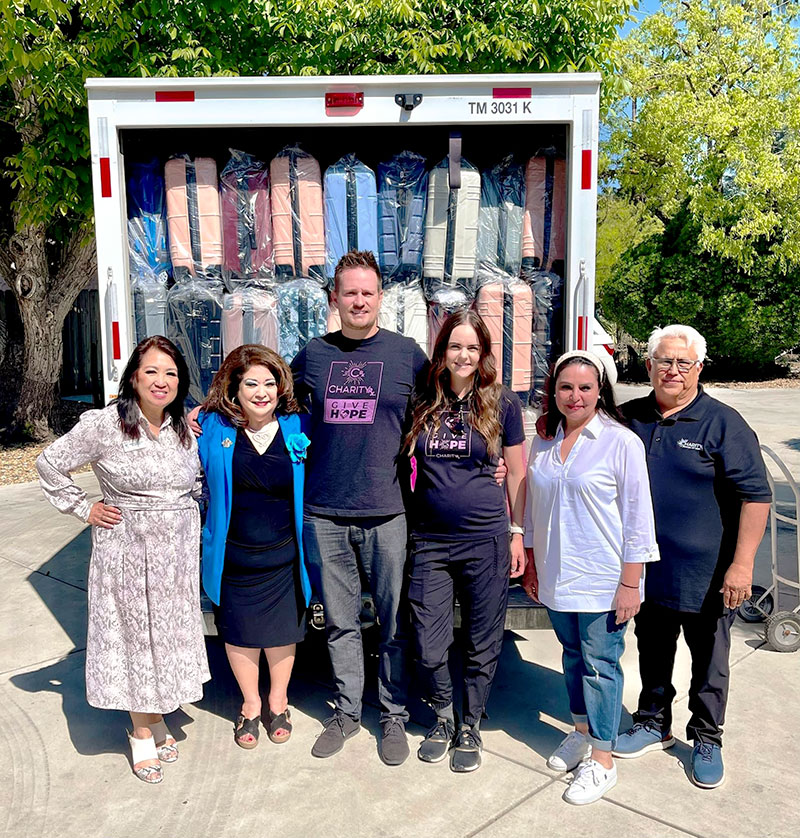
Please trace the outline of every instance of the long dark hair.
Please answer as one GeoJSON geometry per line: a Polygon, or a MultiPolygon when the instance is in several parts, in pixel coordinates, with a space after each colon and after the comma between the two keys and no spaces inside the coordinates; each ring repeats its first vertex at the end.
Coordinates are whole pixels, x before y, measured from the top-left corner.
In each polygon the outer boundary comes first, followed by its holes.
{"type": "Polygon", "coordinates": [[[557,408],[555,395],[558,376],[563,370],[572,365],[583,365],[593,370],[599,381],[599,395],[597,405],[597,409],[621,424],[627,424],[616,404],[613,389],[606,374],[601,375],[593,363],[588,359],[577,356],[568,359],[558,366],[557,373],[554,364],[547,379],[544,406],[546,413],[546,433],[549,439],[554,437],[560,424],[565,417],[557,408]]]}
{"type": "Polygon", "coordinates": [[[404,447],[409,456],[413,454],[417,439],[424,430],[434,432],[439,429],[441,412],[451,402],[447,393],[450,383],[450,373],[446,366],[446,352],[453,330],[462,325],[469,325],[476,331],[480,348],[480,358],[473,379],[473,387],[468,417],[468,422],[485,440],[490,455],[495,456],[500,452],[501,427],[499,410],[502,387],[496,380],[497,371],[492,352],[491,337],[483,320],[473,309],[463,309],[452,313],[444,322],[435,343],[427,379],[422,390],[415,395],[412,406],[412,422],[404,447]]]}
{"type": "Polygon", "coordinates": [[[202,409],[207,412],[216,412],[224,416],[236,427],[246,427],[248,423],[244,412],[234,400],[245,373],[252,366],[264,366],[275,376],[279,400],[275,411],[286,414],[299,412],[299,407],[294,396],[292,372],[284,359],[271,349],[259,344],[246,344],[233,350],[228,354],[214,378],[202,409]]]}
{"type": "Polygon", "coordinates": [[[177,434],[182,445],[186,448],[190,448],[192,437],[184,414],[184,403],[189,391],[189,370],[183,357],[175,345],[165,337],[158,335],[143,339],[134,349],[123,372],[118,397],[111,403],[116,403],[119,419],[120,427],[124,435],[132,439],[139,439],[141,430],[139,422],[138,401],[133,384],[133,378],[141,365],[142,358],[149,350],[154,349],[164,353],[172,359],[178,371],[178,384],[176,396],[172,402],[164,408],[164,413],[171,417],[173,428],[177,434]]]}

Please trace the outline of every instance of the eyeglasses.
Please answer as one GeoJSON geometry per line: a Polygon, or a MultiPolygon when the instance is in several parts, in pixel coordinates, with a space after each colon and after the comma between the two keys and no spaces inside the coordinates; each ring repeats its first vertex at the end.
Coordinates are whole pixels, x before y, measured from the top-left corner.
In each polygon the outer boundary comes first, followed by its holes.
{"type": "Polygon", "coordinates": [[[667,358],[654,358],[651,359],[659,371],[667,371],[671,369],[674,363],[679,373],[687,373],[691,371],[693,367],[702,362],[698,360],[667,358]]]}

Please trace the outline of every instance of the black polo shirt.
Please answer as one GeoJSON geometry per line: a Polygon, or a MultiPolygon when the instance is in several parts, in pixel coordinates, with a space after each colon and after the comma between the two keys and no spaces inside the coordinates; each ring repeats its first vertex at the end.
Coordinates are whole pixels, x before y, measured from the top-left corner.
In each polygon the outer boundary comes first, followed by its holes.
{"type": "Polygon", "coordinates": [[[697,397],[683,409],[665,419],[659,411],[654,394],[622,404],[621,410],[645,445],[654,507],[657,539],[662,560],[647,567],[646,599],[677,610],[699,612],[702,606],[718,608],[722,602],[719,592],[726,571],[734,558],[742,501],[770,502],[771,494],[757,437],[738,412],[706,394],[700,385],[697,397]]]}

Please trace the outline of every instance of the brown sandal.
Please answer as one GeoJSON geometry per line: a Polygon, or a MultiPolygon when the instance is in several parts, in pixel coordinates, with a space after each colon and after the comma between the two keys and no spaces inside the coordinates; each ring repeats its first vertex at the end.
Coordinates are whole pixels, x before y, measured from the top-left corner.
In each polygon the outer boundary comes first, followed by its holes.
{"type": "Polygon", "coordinates": [[[288,706],[285,711],[279,714],[275,714],[270,709],[269,714],[268,736],[273,743],[280,744],[288,741],[291,736],[293,727],[290,721],[291,715],[288,706]],[[280,730],[286,731],[286,735],[278,736],[280,730]]]}
{"type": "Polygon", "coordinates": [[[234,738],[237,745],[244,749],[254,749],[257,745],[260,732],[259,724],[261,719],[260,714],[252,719],[247,719],[244,715],[240,713],[236,721],[234,732],[234,738]],[[246,736],[251,736],[253,741],[242,738],[246,736]]]}

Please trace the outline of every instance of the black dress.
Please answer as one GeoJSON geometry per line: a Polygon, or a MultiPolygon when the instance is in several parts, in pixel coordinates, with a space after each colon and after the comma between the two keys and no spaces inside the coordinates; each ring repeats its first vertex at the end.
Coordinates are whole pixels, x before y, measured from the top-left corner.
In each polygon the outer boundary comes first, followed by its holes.
{"type": "Polygon", "coordinates": [[[269,448],[260,456],[243,430],[238,431],[233,457],[232,477],[233,481],[232,508],[221,585],[220,607],[217,611],[217,627],[225,642],[238,647],[263,648],[287,645],[301,641],[305,634],[305,607],[300,585],[298,552],[294,525],[292,465],[280,428],[269,448]]]}

